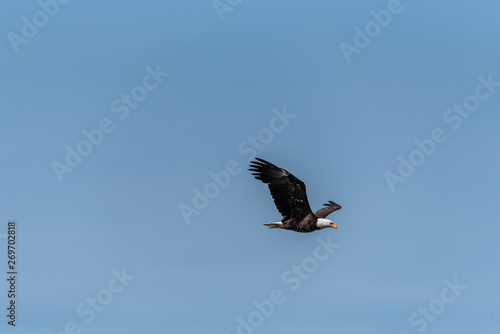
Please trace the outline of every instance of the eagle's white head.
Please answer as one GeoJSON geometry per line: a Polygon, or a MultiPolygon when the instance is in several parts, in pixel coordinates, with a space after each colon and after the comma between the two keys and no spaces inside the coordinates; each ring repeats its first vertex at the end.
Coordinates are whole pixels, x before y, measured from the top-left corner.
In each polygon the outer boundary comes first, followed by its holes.
{"type": "Polygon", "coordinates": [[[321,229],[331,227],[335,229],[337,229],[337,225],[332,221],[328,219],[320,218],[318,218],[317,223],[316,221],[317,227],[321,229]]]}

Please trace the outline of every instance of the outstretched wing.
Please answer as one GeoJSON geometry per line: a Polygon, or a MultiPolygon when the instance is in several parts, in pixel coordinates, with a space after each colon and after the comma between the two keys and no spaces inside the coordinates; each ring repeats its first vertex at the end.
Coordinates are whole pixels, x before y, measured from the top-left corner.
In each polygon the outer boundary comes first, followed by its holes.
{"type": "Polygon", "coordinates": [[[285,220],[290,219],[294,219],[297,223],[307,216],[312,213],[307,197],[305,184],[293,175],[284,169],[276,166],[260,158],[256,158],[257,161],[252,161],[250,165],[250,170],[255,178],[267,184],[269,188],[277,208],[285,220]]]}
{"type": "Polygon", "coordinates": [[[317,211],[314,215],[318,218],[325,218],[330,214],[335,211],[341,209],[341,206],[331,201],[329,201],[329,203],[324,204],[325,207],[317,211]]]}

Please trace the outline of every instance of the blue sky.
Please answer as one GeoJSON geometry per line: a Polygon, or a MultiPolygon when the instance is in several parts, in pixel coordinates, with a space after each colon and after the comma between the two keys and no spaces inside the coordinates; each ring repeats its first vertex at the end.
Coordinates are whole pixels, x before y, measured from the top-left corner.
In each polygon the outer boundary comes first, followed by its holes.
{"type": "Polygon", "coordinates": [[[500,76],[498,2],[358,1],[354,4],[323,1],[114,1],[39,1],[2,4],[0,25],[2,36],[0,140],[2,151],[0,239],[3,277],[7,277],[7,222],[17,221],[16,330],[7,324],[7,280],[1,280],[2,332],[45,333],[304,333],[494,333],[500,329],[498,270],[500,138],[500,76]],[[246,168],[254,154],[289,170],[306,183],[313,211],[330,199],[344,206],[330,217],[339,227],[306,234],[267,229],[260,224],[281,219],[265,185],[252,178],[246,168]]]}

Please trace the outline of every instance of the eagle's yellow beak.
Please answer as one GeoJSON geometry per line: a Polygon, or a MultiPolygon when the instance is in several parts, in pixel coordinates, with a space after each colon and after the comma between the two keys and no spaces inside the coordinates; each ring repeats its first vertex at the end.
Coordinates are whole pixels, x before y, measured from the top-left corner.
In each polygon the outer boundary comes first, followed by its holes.
{"type": "Polygon", "coordinates": [[[332,228],[337,229],[337,225],[333,223],[331,225],[332,228]]]}

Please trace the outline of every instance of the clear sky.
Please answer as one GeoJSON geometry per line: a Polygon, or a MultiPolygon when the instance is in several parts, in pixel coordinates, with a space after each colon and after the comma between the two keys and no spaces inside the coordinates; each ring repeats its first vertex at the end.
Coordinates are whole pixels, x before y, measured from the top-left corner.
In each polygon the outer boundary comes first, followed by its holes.
{"type": "Polygon", "coordinates": [[[406,334],[421,333],[498,333],[500,329],[499,283],[500,193],[500,58],[498,2],[430,1],[256,1],[93,1],[45,0],[1,3],[0,136],[2,160],[0,212],[1,333],[230,333],[406,334]],[[329,216],[339,227],[306,234],[264,228],[263,223],[281,220],[266,186],[251,177],[246,168],[255,155],[285,168],[306,183],[313,211],[330,199],[344,207],[329,216]],[[16,328],[8,325],[7,239],[8,221],[16,221],[16,328]]]}

